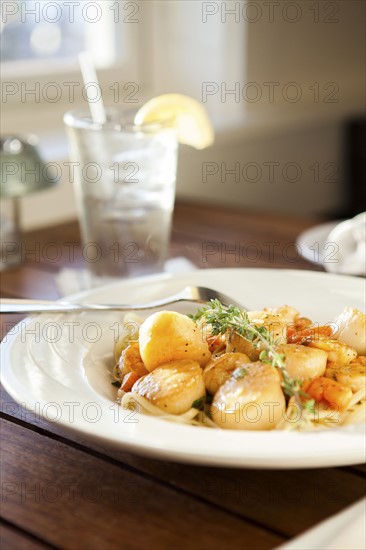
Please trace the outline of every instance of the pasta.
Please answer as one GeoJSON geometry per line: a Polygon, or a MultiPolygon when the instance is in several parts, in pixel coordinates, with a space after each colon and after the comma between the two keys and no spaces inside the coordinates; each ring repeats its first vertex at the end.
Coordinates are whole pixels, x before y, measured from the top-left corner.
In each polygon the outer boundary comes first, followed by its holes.
{"type": "MultiPolygon", "coordinates": [[[[366,377],[365,314],[349,307],[337,318],[340,324],[318,326],[289,306],[252,312],[244,312],[233,306],[225,308],[217,301],[213,301],[190,317],[173,311],[160,311],[143,320],[132,316],[136,330],[132,337],[122,338],[115,344],[115,355],[114,384],[119,386],[118,398],[123,408],[136,408],[139,412],[172,422],[215,428],[237,430],[312,430],[346,425],[365,421],[366,409],[366,377]]],[[[131,319],[126,315],[125,322],[131,325],[131,319]]]]}

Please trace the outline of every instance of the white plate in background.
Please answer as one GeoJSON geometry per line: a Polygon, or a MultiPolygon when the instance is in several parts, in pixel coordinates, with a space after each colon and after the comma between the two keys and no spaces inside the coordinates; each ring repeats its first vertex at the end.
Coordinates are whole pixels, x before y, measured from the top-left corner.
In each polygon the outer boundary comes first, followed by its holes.
{"type": "Polygon", "coordinates": [[[339,221],[331,221],[311,227],[300,234],[297,239],[298,250],[304,258],[313,263],[325,266],[326,262],[333,259],[336,251],[335,244],[328,242],[327,238],[332,230],[341,222],[339,221]]]}
{"type": "Polygon", "coordinates": [[[366,516],[366,500],[363,499],[348,507],[337,514],[315,526],[299,536],[282,545],[273,550],[365,550],[366,516]]]}

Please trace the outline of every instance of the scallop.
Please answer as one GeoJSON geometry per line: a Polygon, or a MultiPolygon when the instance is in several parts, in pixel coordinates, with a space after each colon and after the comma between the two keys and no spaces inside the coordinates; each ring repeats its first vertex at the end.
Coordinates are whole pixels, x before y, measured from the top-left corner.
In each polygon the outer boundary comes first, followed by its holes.
{"type": "Polygon", "coordinates": [[[347,365],[356,358],[357,354],[356,350],[348,345],[338,340],[331,339],[319,337],[318,339],[312,340],[308,343],[308,346],[321,350],[327,351],[327,358],[328,362],[334,363],[337,365],[347,365]]]}
{"type": "Polygon", "coordinates": [[[358,357],[348,365],[337,366],[331,363],[326,370],[325,375],[336,380],[341,383],[351,388],[352,392],[356,392],[365,389],[366,385],[366,357],[362,356],[358,357]]]}
{"type": "Polygon", "coordinates": [[[293,378],[301,380],[312,378],[323,375],[327,365],[327,359],[328,355],[325,350],[313,348],[298,344],[284,344],[276,348],[277,352],[285,355],[285,364],[288,374],[293,378]]]}
{"type": "Polygon", "coordinates": [[[190,360],[198,362],[201,367],[205,366],[209,361],[211,356],[206,339],[201,331],[190,318],[177,312],[171,311],[160,311],[148,317],[140,327],[139,336],[139,344],[141,357],[148,371],[152,371],[159,366],[171,361],[184,360],[190,360]]]}
{"type": "Polygon", "coordinates": [[[234,371],[250,362],[249,358],[247,355],[240,353],[226,353],[211,360],[204,369],[203,376],[204,381],[207,391],[213,396],[217,391],[227,380],[231,378],[234,371]]]}
{"type": "Polygon", "coordinates": [[[350,307],[346,307],[342,313],[335,319],[334,324],[337,328],[333,336],[340,341],[355,349],[358,355],[362,356],[366,355],[366,318],[365,314],[354,308],[350,307]]]}
{"type": "Polygon", "coordinates": [[[202,374],[202,369],[197,361],[181,360],[168,363],[155,368],[151,373],[139,379],[132,387],[132,392],[136,393],[147,399],[153,404],[167,413],[177,415],[182,414],[190,409],[195,401],[199,400],[205,396],[205,387],[202,374]]]}
{"type": "MultiPolygon", "coordinates": [[[[287,325],[294,322],[298,314],[297,310],[289,306],[282,306],[278,308],[265,308],[260,311],[248,311],[248,317],[252,324],[266,327],[273,340],[279,344],[286,343],[287,335],[287,325]]],[[[253,345],[253,343],[246,340],[236,333],[231,336],[227,346],[227,351],[232,352],[239,352],[248,355],[251,361],[257,361],[259,357],[262,348],[253,345]]]]}
{"type": "Polygon", "coordinates": [[[114,358],[115,362],[118,362],[124,349],[128,346],[130,342],[136,341],[138,339],[138,335],[139,329],[143,321],[141,317],[137,315],[132,312],[128,312],[123,319],[123,323],[120,324],[118,328],[118,338],[115,342],[114,347],[114,358]]]}
{"type": "Polygon", "coordinates": [[[281,381],[279,373],[272,365],[256,362],[246,365],[243,376],[229,379],[215,394],[211,407],[211,413],[213,421],[222,428],[240,430],[272,430],[281,419],[286,406],[285,398],[281,386],[281,381]]]}

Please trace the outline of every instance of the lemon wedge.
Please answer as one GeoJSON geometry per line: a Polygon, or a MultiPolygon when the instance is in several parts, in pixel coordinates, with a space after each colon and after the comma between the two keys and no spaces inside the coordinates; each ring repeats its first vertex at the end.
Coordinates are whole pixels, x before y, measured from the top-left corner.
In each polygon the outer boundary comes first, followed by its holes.
{"type": "Polygon", "coordinates": [[[196,100],[190,97],[180,94],[165,94],[156,97],[150,100],[139,109],[135,116],[134,123],[138,125],[157,123],[164,123],[170,125],[176,129],[178,142],[184,144],[191,146],[197,149],[203,149],[211,145],[214,141],[214,131],[205,108],[196,100]]]}

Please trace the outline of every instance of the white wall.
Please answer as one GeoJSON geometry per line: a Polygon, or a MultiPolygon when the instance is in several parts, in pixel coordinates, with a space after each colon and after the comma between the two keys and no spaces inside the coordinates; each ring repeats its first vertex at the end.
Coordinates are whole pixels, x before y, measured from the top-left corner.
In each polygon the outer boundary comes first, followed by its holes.
{"type": "MultiPolygon", "coordinates": [[[[178,189],[179,196],[202,199],[256,209],[266,208],[281,212],[304,214],[334,213],[343,209],[346,193],[344,158],[344,124],[351,117],[364,113],[365,81],[365,3],[354,0],[341,0],[336,2],[251,2],[241,5],[235,15],[226,13],[224,5],[213,18],[224,26],[245,26],[246,54],[245,73],[236,72],[236,79],[231,72],[224,82],[218,82],[220,92],[208,97],[207,106],[213,113],[229,111],[235,105],[241,109],[236,115],[238,129],[221,136],[213,148],[198,155],[186,150],[182,151],[178,189]],[[239,176],[224,172],[236,168],[240,172],[239,176]],[[202,179],[202,170],[216,172],[202,179]],[[231,93],[225,94],[225,90],[238,90],[239,98],[231,93]]],[[[227,7],[238,6],[238,2],[225,2],[227,7]]]]}
{"type": "Polygon", "coordinates": [[[342,209],[346,194],[343,182],[341,155],[341,136],[340,127],[335,123],[329,122],[308,127],[299,127],[256,136],[254,131],[240,139],[226,140],[221,146],[217,145],[201,154],[195,154],[186,150],[182,151],[178,184],[178,196],[189,199],[193,198],[256,210],[269,210],[297,214],[323,214],[342,209]]]}

